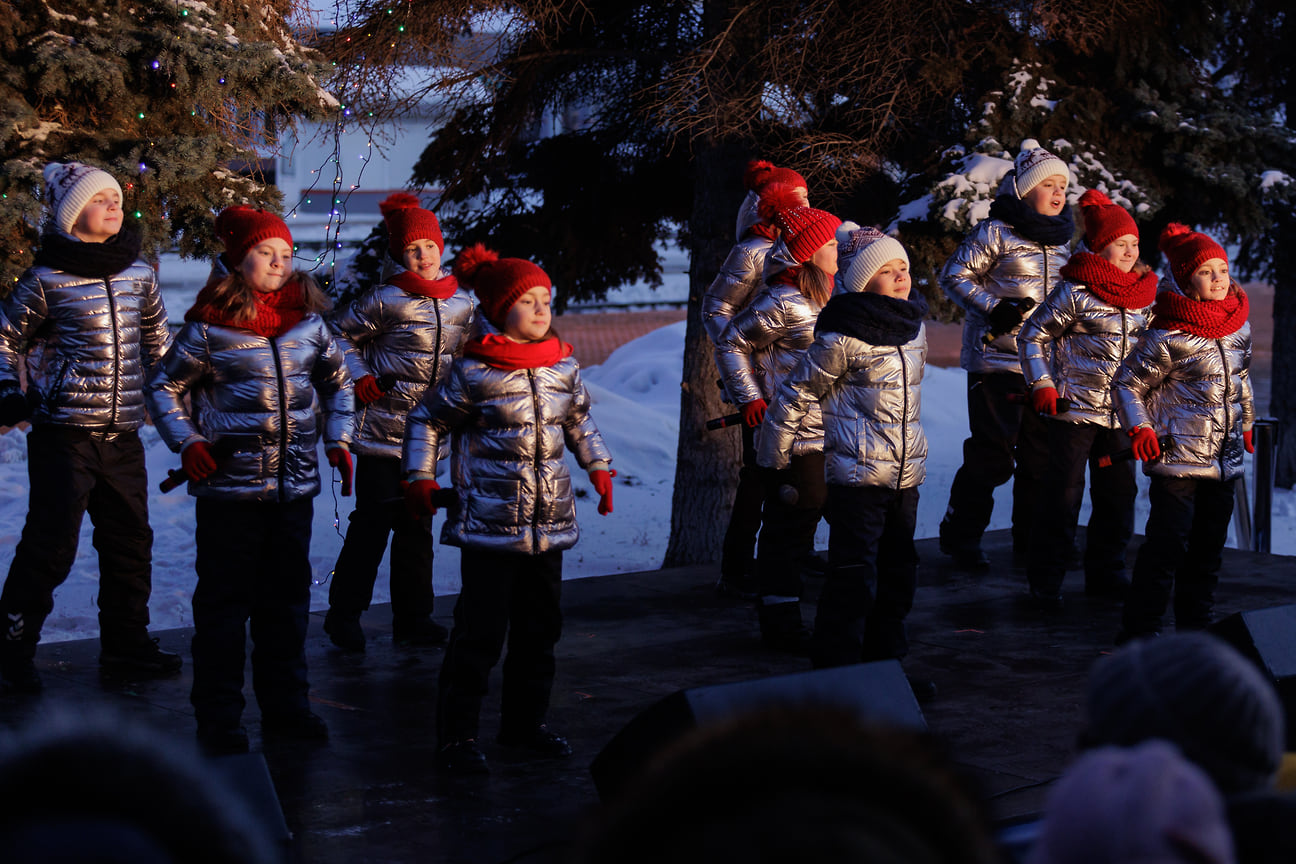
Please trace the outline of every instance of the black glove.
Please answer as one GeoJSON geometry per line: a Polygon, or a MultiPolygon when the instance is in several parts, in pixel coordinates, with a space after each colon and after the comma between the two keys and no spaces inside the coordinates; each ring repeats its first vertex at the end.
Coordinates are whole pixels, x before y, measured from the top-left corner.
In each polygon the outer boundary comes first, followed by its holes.
{"type": "Polygon", "coordinates": [[[991,310],[988,317],[990,332],[998,334],[1005,334],[1010,332],[1024,321],[1024,312],[1017,300],[1001,300],[991,310]]]}
{"type": "Polygon", "coordinates": [[[11,427],[30,417],[30,409],[26,398],[16,386],[11,385],[0,390],[0,426],[11,427]]]}

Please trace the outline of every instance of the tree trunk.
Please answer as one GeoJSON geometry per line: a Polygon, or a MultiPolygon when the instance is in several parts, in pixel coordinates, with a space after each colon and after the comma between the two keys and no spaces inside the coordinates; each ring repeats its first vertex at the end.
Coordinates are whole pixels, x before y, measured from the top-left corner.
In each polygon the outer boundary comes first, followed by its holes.
{"type": "MultiPolygon", "coordinates": [[[[741,439],[737,429],[706,432],[705,421],[736,409],[722,401],[713,348],[702,326],[701,300],[734,241],[733,226],[744,192],[739,180],[749,152],[748,147],[733,138],[707,136],[690,141],[694,157],[694,204],[689,223],[690,249],[690,288],[686,330],[679,430],[670,535],[663,567],[719,561],[741,460],[741,439]]],[[[730,42],[711,59],[703,89],[710,96],[722,90],[759,87],[759,82],[745,82],[741,68],[746,56],[739,46],[752,39],[752,23],[745,20],[740,28],[730,28],[730,42]],[[749,31],[740,37],[737,30],[749,31]]],[[[733,8],[728,0],[703,0],[703,42],[730,27],[733,8]]]]}
{"type": "Polygon", "coordinates": [[[691,242],[688,305],[678,440],[671,520],[671,532],[663,567],[719,561],[741,459],[741,436],[735,427],[711,432],[705,431],[706,420],[737,410],[723,401],[713,347],[702,325],[701,300],[733,243],[733,219],[743,195],[740,185],[725,182],[726,178],[737,179],[740,172],[734,168],[737,148],[713,144],[695,147],[696,174],[694,204],[689,227],[691,242]]]}

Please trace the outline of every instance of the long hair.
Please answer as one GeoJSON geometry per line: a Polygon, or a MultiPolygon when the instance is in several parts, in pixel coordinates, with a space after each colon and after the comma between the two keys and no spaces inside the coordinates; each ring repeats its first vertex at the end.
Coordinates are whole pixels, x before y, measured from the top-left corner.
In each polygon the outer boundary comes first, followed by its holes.
{"type": "Polygon", "coordinates": [[[797,287],[801,294],[820,308],[826,305],[831,296],[833,287],[833,279],[824,270],[809,261],[802,265],[797,275],[797,287]]]}
{"type": "MultiPolygon", "coordinates": [[[[254,300],[255,290],[239,270],[235,269],[227,274],[213,273],[204,291],[207,306],[220,316],[235,324],[247,323],[255,317],[256,309],[254,300]]],[[[280,291],[294,284],[300,285],[306,313],[324,313],[332,309],[332,302],[309,273],[294,270],[288,275],[280,291]]]]}

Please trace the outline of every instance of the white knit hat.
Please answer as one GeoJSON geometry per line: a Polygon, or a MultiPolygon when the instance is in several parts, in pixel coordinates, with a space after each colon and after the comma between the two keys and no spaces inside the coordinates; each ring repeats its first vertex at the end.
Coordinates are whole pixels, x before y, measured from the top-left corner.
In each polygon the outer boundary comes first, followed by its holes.
{"type": "Polygon", "coordinates": [[[1032,189],[1049,176],[1060,175],[1070,180],[1071,176],[1068,165],[1058,157],[1043,148],[1023,149],[1016,158],[1014,165],[1015,186],[1017,197],[1022,199],[1032,189]]]}
{"type": "Polygon", "coordinates": [[[101,169],[78,162],[64,163],[48,163],[43,170],[45,185],[45,200],[51,211],[53,223],[66,234],[70,234],[81,212],[96,194],[105,189],[115,190],[119,197],[124,197],[119,183],[112,175],[101,169]]]}
{"type": "Polygon", "coordinates": [[[863,292],[870,281],[880,268],[892,260],[899,259],[909,265],[909,257],[903,245],[897,240],[872,227],[866,227],[850,232],[850,240],[854,253],[843,281],[844,289],[851,292],[863,292]]]}

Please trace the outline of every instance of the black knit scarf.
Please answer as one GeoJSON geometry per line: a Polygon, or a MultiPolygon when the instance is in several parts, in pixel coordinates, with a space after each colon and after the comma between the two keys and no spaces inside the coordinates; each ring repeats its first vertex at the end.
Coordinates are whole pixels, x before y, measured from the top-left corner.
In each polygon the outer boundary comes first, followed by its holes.
{"type": "Polygon", "coordinates": [[[898,346],[906,344],[916,337],[928,312],[928,304],[921,295],[913,292],[909,300],[873,293],[852,293],[833,296],[818,315],[815,331],[816,336],[822,333],[841,333],[876,346],[898,346]]]}
{"type": "Polygon", "coordinates": [[[35,264],[83,277],[105,278],[124,270],[138,258],[141,246],[140,235],[131,229],[124,226],[120,232],[105,242],[83,242],[53,231],[42,236],[40,248],[35,257],[35,264]]]}
{"type": "Polygon", "coordinates": [[[1074,219],[1069,207],[1065,207],[1059,216],[1047,216],[1040,213],[1031,206],[1013,195],[1004,194],[996,197],[990,208],[990,216],[1001,220],[1012,226],[1015,231],[1033,242],[1049,245],[1064,245],[1070,242],[1075,231],[1074,219]]]}

